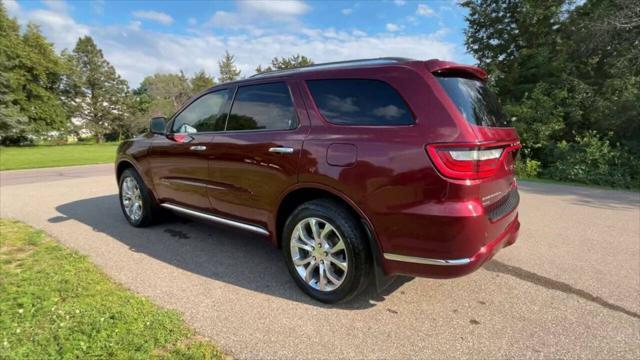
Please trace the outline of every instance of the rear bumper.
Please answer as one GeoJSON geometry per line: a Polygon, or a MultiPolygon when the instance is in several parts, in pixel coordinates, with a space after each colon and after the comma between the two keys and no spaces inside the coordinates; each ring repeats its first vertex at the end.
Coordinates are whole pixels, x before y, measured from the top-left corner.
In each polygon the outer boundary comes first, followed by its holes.
{"type": "Polygon", "coordinates": [[[517,214],[516,214],[512,221],[500,235],[480,248],[477,252],[470,257],[450,259],[439,259],[409,256],[391,253],[383,253],[386,272],[390,275],[400,274],[423,277],[440,278],[450,278],[462,276],[470,273],[476,270],[493,257],[499,250],[516,242],[519,232],[520,225],[517,214]]]}

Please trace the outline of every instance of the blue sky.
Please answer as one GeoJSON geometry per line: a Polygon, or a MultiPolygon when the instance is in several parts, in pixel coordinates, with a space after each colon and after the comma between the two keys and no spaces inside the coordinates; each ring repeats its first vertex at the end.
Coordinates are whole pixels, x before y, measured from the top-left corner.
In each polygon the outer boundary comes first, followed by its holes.
{"type": "Polygon", "coordinates": [[[147,75],[157,72],[174,72],[182,70],[189,75],[201,69],[215,76],[218,72],[217,62],[226,49],[237,56],[237,64],[245,76],[252,75],[257,64],[267,65],[274,56],[287,56],[299,53],[309,56],[316,62],[387,56],[400,56],[421,59],[437,58],[469,63],[476,62],[464,49],[465,10],[458,5],[456,0],[430,1],[395,0],[367,1],[306,1],[300,0],[212,1],[29,1],[0,0],[14,17],[23,25],[30,21],[38,24],[57,49],[72,48],[79,36],[91,35],[117,70],[134,88],[147,75]]]}

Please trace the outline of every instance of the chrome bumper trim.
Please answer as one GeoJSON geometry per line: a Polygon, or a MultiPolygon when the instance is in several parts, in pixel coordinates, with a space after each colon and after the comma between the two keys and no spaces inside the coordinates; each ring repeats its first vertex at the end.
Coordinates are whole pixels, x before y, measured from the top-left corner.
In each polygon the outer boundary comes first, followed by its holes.
{"type": "Polygon", "coordinates": [[[161,203],[160,206],[172,210],[207,220],[253,232],[264,235],[269,235],[269,232],[265,229],[259,226],[251,225],[219,217],[212,215],[189,209],[176,205],[169,203],[161,203]]]}
{"type": "Polygon", "coordinates": [[[470,263],[471,259],[467,258],[457,259],[434,259],[417,257],[401,255],[388,253],[384,253],[384,258],[388,260],[421,264],[429,265],[448,266],[455,266],[466,265],[470,263]]]}

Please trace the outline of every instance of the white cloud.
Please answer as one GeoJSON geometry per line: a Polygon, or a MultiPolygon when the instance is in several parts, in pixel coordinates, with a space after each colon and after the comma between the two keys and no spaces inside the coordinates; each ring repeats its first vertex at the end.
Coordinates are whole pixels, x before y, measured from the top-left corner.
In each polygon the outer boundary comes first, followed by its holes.
{"type": "Polygon", "coordinates": [[[317,63],[362,58],[372,58],[388,56],[396,56],[420,59],[436,58],[464,61],[464,49],[444,40],[441,33],[407,35],[395,33],[368,34],[358,29],[340,30],[332,28],[309,28],[295,22],[298,26],[281,27],[276,29],[247,24],[232,35],[219,35],[218,31],[213,32],[202,29],[184,34],[166,33],[143,28],[139,19],[129,23],[109,26],[90,26],[77,22],[66,13],[56,13],[48,9],[28,10],[13,6],[12,11],[17,11],[21,25],[31,20],[42,26],[43,33],[55,44],[57,49],[73,48],[79,36],[88,34],[92,36],[108,60],[129,83],[133,87],[137,87],[145,76],[158,72],[175,72],[183,70],[188,76],[202,69],[213,75],[219,74],[217,62],[226,50],[235,55],[243,76],[251,75],[258,64],[267,65],[274,56],[287,56],[299,53],[309,57],[317,63]]]}
{"type": "Polygon", "coordinates": [[[387,23],[385,27],[387,31],[391,32],[395,32],[401,30],[402,28],[401,26],[393,23],[387,23]]]}
{"type": "Polygon", "coordinates": [[[353,11],[353,9],[349,8],[344,8],[346,9],[342,9],[341,12],[344,15],[350,15],[353,11]]]}
{"type": "Polygon", "coordinates": [[[367,34],[366,32],[356,29],[352,31],[352,35],[358,37],[362,36],[366,36],[367,34]]]}
{"type": "Polygon", "coordinates": [[[106,0],[94,0],[92,3],[92,8],[95,14],[101,15],[104,13],[105,1],[106,0]]]}
{"type": "Polygon", "coordinates": [[[151,10],[146,11],[137,11],[133,12],[133,16],[137,18],[147,20],[154,21],[160,23],[164,25],[169,25],[173,23],[174,19],[169,15],[165,13],[151,10]]]}
{"type": "Polygon", "coordinates": [[[137,31],[141,29],[142,22],[141,21],[135,20],[136,21],[131,21],[128,26],[128,29],[135,31],[137,31]]]}
{"type": "Polygon", "coordinates": [[[17,17],[20,12],[20,6],[16,0],[4,0],[3,3],[9,15],[13,17],[17,17]]]}
{"type": "Polygon", "coordinates": [[[416,14],[420,16],[425,16],[427,17],[436,15],[434,11],[429,7],[425,4],[419,4],[416,11],[416,14]]]}
{"type": "Polygon", "coordinates": [[[42,0],[42,1],[50,10],[61,13],[66,13],[69,11],[69,7],[67,3],[65,1],[49,0],[42,0]]]}
{"type": "Polygon", "coordinates": [[[76,22],[68,13],[69,8],[64,0],[55,2],[50,1],[44,3],[46,7],[28,11],[21,8],[17,2],[11,0],[3,2],[11,16],[17,17],[21,24],[24,25],[29,22],[33,22],[39,25],[46,36],[55,46],[58,51],[66,48],[73,49],[78,38],[90,34],[90,27],[76,22]]]}
{"type": "Polygon", "coordinates": [[[274,56],[286,56],[299,53],[310,57],[317,63],[362,58],[371,58],[387,56],[398,56],[422,59],[435,57],[456,60],[458,52],[455,46],[430,35],[368,35],[362,32],[355,34],[330,30],[309,30],[310,36],[302,34],[269,34],[260,36],[238,35],[225,38],[212,35],[178,35],[143,30],[129,31],[126,37],[117,32],[96,34],[96,42],[104,51],[106,57],[129,82],[133,86],[137,86],[144,77],[155,72],[175,72],[183,70],[189,75],[201,69],[215,75],[219,74],[217,62],[227,49],[236,56],[238,66],[242,71],[243,76],[252,75],[257,64],[268,65],[274,56]]]}
{"type": "Polygon", "coordinates": [[[233,11],[216,11],[205,25],[215,27],[236,30],[246,30],[253,32],[260,27],[280,28],[284,27],[295,28],[299,28],[302,26],[298,20],[298,17],[308,12],[311,8],[304,2],[297,0],[290,1],[282,0],[261,1],[246,0],[237,2],[237,8],[233,11]]]}
{"type": "Polygon", "coordinates": [[[406,0],[394,0],[394,4],[398,6],[402,6],[406,4],[406,0]]]}
{"type": "Polygon", "coordinates": [[[210,24],[217,27],[225,27],[234,28],[240,25],[240,17],[235,13],[224,11],[216,11],[210,20],[210,24]]]}
{"type": "Polygon", "coordinates": [[[256,12],[264,14],[280,16],[298,16],[306,13],[312,8],[304,2],[299,0],[272,0],[268,1],[260,0],[245,0],[239,2],[240,7],[244,10],[252,12],[256,12]]]}

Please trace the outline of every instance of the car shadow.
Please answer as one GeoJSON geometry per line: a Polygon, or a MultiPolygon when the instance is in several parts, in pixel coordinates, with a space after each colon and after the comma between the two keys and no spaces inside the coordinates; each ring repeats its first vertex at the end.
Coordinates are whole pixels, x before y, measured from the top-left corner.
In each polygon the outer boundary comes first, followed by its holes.
{"type": "Polygon", "coordinates": [[[519,181],[518,186],[522,191],[541,195],[567,197],[569,202],[575,205],[586,206],[599,209],[620,210],[637,210],[640,206],[640,193],[632,191],[602,189],[598,188],[569,185],[563,184],[541,183],[525,181],[519,181]]]}
{"type": "Polygon", "coordinates": [[[121,212],[116,194],[75,201],[57,206],[56,210],[62,215],[49,218],[50,223],[59,223],[72,219],[92,227],[95,231],[103,233],[128,246],[131,251],[140,252],[171,265],[198,275],[238,286],[250,290],[314,306],[358,310],[372,307],[413,278],[405,277],[398,277],[379,294],[372,285],[359,296],[344,304],[328,305],[315,301],[299,290],[290,277],[280,251],[272,246],[265,238],[248,233],[214,224],[168,215],[158,224],[147,228],[134,228],[127,223],[121,212]]]}

